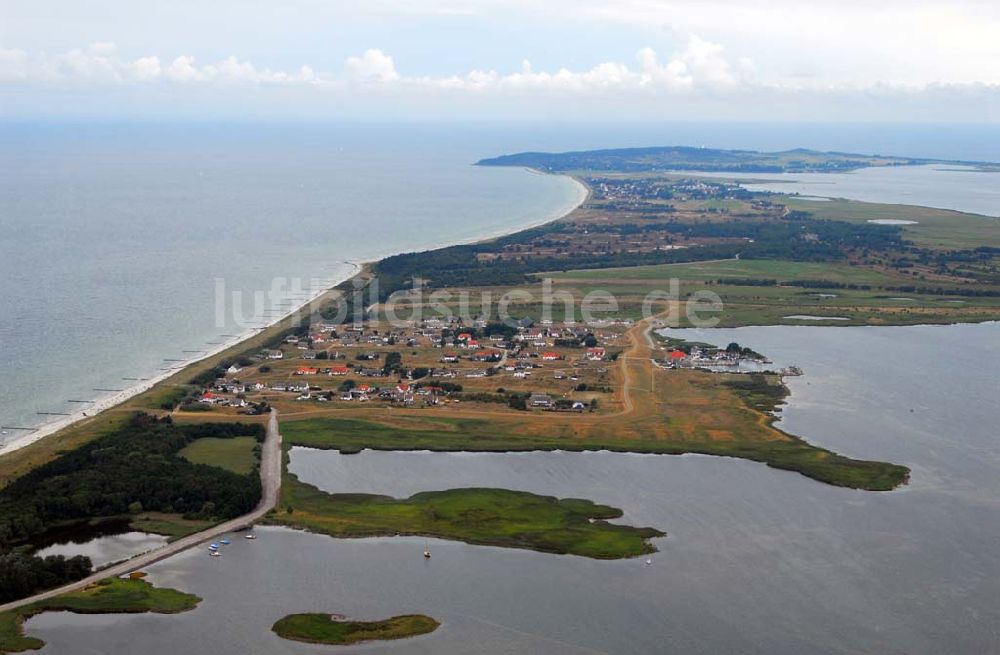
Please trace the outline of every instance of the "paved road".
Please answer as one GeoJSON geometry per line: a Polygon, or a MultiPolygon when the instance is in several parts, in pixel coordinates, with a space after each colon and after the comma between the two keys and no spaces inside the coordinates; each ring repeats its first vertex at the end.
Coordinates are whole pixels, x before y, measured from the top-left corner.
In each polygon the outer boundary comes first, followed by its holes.
{"type": "Polygon", "coordinates": [[[281,484],[281,436],[279,431],[276,410],[272,409],[261,454],[260,470],[262,485],[262,499],[253,511],[247,514],[169,543],[159,548],[106,568],[76,582],[0,606],[0,612],[8,611],[29,603],[50,598],[70,591],[74,591],[108,577],[124,575],[145,567],[190,548],[228,533],[244,530],[262,517],[276,505],[281,484]]]}

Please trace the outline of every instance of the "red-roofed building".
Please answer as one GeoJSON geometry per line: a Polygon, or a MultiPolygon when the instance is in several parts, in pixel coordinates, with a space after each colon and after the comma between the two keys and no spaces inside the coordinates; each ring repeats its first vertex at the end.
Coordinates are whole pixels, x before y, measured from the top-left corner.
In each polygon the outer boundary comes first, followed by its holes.
{"type": "Polygon", "coordinates": [[[561,360],[562,356],[555,352],[544,352],[541,356],[542,359],[546,361],[552,361],[561,360]]]}
{"type": "Polygon", "coordinates": [[[673,361],[678,361],[687,357],[687,354],[682,351],[677,350],[673,350],[669,352],[669,358],[673,361]]]}

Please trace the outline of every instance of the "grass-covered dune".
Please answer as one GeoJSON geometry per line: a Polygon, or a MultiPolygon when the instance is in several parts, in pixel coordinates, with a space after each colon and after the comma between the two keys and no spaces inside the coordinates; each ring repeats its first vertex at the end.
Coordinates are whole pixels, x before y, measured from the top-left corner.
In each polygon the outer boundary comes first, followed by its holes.
{"type": "Polygon", "coordinates": [[[286,639],[310,643],[337,645],[346,645],[367,641],[400,639],[430,633],[439,627],[439,622],[432,618],[424,615],[403,615],[384,620],[370,622],[341,620],[327,614],[317,613],[289,614],[272,625],[272,630],[281,637],[286,639]]]}
{"type": "Polygon", "coordinates": [[[404,499],[368,494],[329,494],[288,474],[283,483],[281,507],[268,519],[271,523],[300,528],[337,537],[357,537],[415,535],[462,541],[473,544],[536,550],[542,552],[577,555],[600,559],[628,558],[655,551],[649,539],[665,535],[660,530],[612,524],[606,521],[622,516],[621,510],[582,499],[561,499],[518,491],[487,488],[467,488],[419,493],[404,499]]]}
{"type": "Polygon", "coordinates": [[[258,442],[254,436],[238,436],[225,438],[211,437],[205,437],[194,440],[181,450],[177,455],[194,464],[205,464],[218,467],[240,475],[246,475],[252,473],[258,465],[258,456],[256,449],[258,442]]]}
{"type": "Polygon", "coordinates": [[[0,613],[0,653],[13,653],[43,648],[45,642],[24,634],[23,625],[24,620],[47,611],[66,611],[83,614],[132,613],[150,612],[168,614],[192,610],[201,600],[198,596],[167,588],[158,588],[141,579],[108,578],[96,584],[80,590],[28,605],[13,611],[0,613]]]}

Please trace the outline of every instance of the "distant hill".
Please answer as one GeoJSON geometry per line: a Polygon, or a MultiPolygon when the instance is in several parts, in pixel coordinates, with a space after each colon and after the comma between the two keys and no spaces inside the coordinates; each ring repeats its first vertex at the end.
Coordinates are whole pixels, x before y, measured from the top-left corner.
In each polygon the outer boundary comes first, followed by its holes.
{"type": "Polygon", "coordinates": [[[489,166],[520,166],[546,171],[612,171],[623,172],[682,171],[764,173],[803,172],[840,172],[875,166],[898,166],[932,164],[966,165],[984,167],[982,163],[830,152],[799,149],[775,152],[764,152],[748,150],[731,150],[677,146],[611,149],[557,153],[525,152],[480,160],[476,165],[489,166]]]}

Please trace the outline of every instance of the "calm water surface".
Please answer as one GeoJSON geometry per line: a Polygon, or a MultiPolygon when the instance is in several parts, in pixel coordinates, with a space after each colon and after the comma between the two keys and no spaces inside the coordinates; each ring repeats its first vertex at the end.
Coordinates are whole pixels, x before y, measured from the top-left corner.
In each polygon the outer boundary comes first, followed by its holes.
{"type": "Polygon", "coordinates": [[[424,562],[422,538],[341,540],[280,529],[264,529],[255,543],[237,539],[219,559],[194,550],[151,567],[154,582],[195,592],[206,599],[196,611],[174,616],[78,616],[48,613],[29,621],[30,631],[47,641],[49,653],[200,652],[243,654],[330,652],[324,649],[278,640],[268,627],[289,611],[331,611],[364,618],[423,611],[444,621],[438,633],[410,641],[357,647],[346,652],[489,653],[1000,653],[1000,403],[1000,324],[891,328],[779,327],[678,331],[682,337],[719,343],[738,341],[770,356],[777,365],[801,365],[806,375],[788,380],[792,394],[779,426],[846,455],[903,462],[914,470],[911,484],[900,492],[878,493],[839,489],[752,462],[700,456],[652,456],[602,453],[445,454],[368,452],[351,456],[296,448],[290,466],[304,479],[331,491],[359,491],[405,495],[419,491],[475,485],[492,485],[562,496],[579,496],[624,508],[626,522],[667,530],[649,567],[641,559],[608,562],[431,540],[434,558],[424,562]]]}
{"type": "Polygon", "coordinates": [[[957,210],[1000,218],[1000,172],[982,172],[969,168],[940,165],[918,166],[867,168],[845,173],[711,174],[718,177],[743,177],[763,180],[767,182],[746,184],[747,189],[783,193],[797,193],[808,196],[843,198],[879,203],[914,205],[957,210]]]}
{"type": "Polygon", "coordinates": [[[50,545],[35,552],[37,556],[44,557],[54,555],[72,556],[77,555],[84,555],[89,557],[94,567],[100,567],[129,558],[156,548],[166,543],[166,536],[135,531],[128,531],[117,534],[105,535],[89,540],[82,544],[71,541],[67,541],[50,545]]]}

